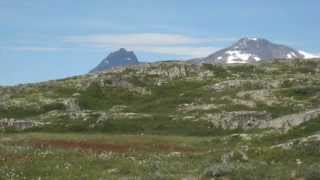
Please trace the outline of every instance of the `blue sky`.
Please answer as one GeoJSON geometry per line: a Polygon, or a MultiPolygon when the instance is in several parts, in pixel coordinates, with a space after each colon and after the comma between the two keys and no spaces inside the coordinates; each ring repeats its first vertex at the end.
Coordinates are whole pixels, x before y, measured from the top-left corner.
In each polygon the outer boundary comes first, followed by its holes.
{"type": "Polygon", "coordinates": [[[316,54],[320,54],[320,25],[319,0],[270,0],[266,1],[260,0],[203,0],[199,1],[189,0],[76,0],[0,0],[0,85],[11,85],[20,83],[35,82],[66,77],[86,73],[111,52],[121,47],[134,50],[141,61],[152,61],[170,59],[185,59],[208,55],[218,49],[228,46],[241,37],[263,37],[275,42],[284,44],[316,54]]]}

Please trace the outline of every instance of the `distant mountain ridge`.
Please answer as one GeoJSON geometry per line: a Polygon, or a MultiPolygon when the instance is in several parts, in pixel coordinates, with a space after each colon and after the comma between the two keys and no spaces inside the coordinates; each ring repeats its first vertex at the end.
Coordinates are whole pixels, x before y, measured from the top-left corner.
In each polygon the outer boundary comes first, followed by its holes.
{"type": "MultiPolygon", "coordinates": [[[[208,64],[224,64],[247,63],[252,63],[260,61],[267,61],[277,59],[306,59],[319,58],[319,57],[300,50],[296,50],[288,46],[274,43],[266,39],[260,38],[242,38],[230,47],[223,49],[213,53],[206,57],[202,58],[196,58],[188,61],[197,64],[205,63],[208,64]]],[[[127,66],[141,64],[133,51],[129,51],[124,48],[120,48],[120,49],[116,51],[111,53],[104,59],[95,68],[90,71],[90,73],[94,73],[112,69],[120,67],[125,67],[127,66]]]]}
{"type": "Polygon", "coordinates": [[[95,67],[95,68],[90,71],[91,73],[100,72],[106,70],[124,66],[140,64],[137,57],[133,51],[127,51],[126,49],[122,48],[117,51],[110,53],[106,58],[102,60],[102,62],[95,67]]]}
{"type": "Polygon", "coordinates": [[[265,39],[259,38],[242,38],[230,47],[223,49],[212,54],[204,58],[200,58],[192,60],[192,62],[197,63],[224,63],[228,64],[237,63],[249,63],[261,61],[265,60],[282,59],[295,59],[299,58],[303,59],[314,58],[318,57],[302,51],[299,51],[287,46],[273,43],[265,39]]]}

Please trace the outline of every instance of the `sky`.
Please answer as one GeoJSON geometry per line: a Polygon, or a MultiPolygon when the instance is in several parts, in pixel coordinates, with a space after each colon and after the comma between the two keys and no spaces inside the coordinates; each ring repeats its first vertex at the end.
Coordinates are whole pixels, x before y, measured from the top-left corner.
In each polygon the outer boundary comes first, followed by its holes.
{"type": "Polygon", "coordinates": [[[242,37],[256,37],[265,38],[277,43],[288,45],[297,49],[320,55],[320,25],[319,0],[208,0],[197,1],[193,0],[77,0],[0,0],[0,85],[5,86],[56,79],[87,73],[111,52],[123,47],[136,53],[140,61],[150,62],[164,60],[186,59],[206,56],[222,48],[229,46],[242,37]]]}

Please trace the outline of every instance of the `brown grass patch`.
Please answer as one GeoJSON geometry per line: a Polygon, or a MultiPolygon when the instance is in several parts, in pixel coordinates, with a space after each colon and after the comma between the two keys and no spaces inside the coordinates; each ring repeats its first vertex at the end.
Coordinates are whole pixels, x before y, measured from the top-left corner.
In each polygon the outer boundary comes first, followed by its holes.
{"type": "Polygon", "coordinates": [[[157,144],[133,143],[119,144],[109,143],[93,140],[85,140],[81,141],[75,140],[56,140],[32,139],[30,143],[33,147],[40,148],[54,148],[69,149],[73,149],[83,151],[91,151],[98,152],[109,151],[122,153],[126,152],[145,151],[150,152],[148,151],[155,152],[172,152],[191,153],[195,152],[195,149],[188,147],[182,147],[172,144],[157,144]]]}

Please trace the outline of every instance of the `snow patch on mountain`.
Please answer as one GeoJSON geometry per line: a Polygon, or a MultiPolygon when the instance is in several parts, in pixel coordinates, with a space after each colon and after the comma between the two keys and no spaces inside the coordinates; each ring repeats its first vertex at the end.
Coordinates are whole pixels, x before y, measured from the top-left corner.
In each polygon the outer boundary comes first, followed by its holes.
{"type": "MultiPolygon", "coordinates": [[[[224,52],[228,55],[227,59],[227,63],[247,63],[251,57],[252,58],[253,58],[259,61],[261,59],[258,57],[254,56],[254,55],[249,53],[245,53],[241,51],[235,50],[233,51],[232,50],[224,52]]],[[[221,57],[220,59],[222,59],[221,57]]]]}
{"type": "Polygon", "coordinates": [[[299,53],[303,55],[305,59],[319,58],[319,56],[314,55],[303,51],[299,50],[299,53]]]}
{"type": "Polygon", "coordinates": [[[249,40],[256,41],[259,39],[257,38],[248,38],[249,40]]]}
{"type": "Polygon", "coordinates": [[[253,58],[257,61],[261,61],[261,58],[256,56],[256,57],[253,58]]]}
{"type": "Polygon", "coordinates": [[[287,54],[287,58],[290,59],[297,58],[297,55],[293,52],[291,52],[287,54]]]}

